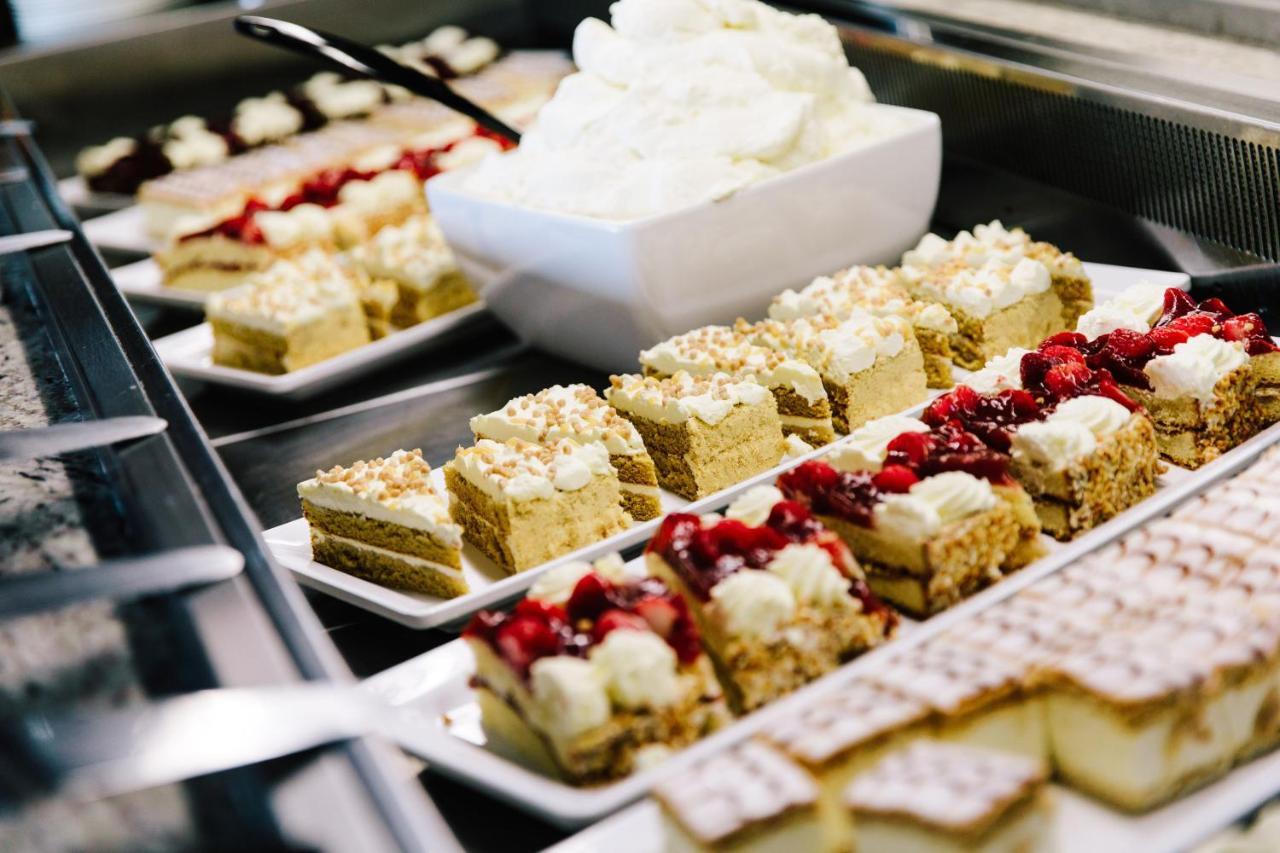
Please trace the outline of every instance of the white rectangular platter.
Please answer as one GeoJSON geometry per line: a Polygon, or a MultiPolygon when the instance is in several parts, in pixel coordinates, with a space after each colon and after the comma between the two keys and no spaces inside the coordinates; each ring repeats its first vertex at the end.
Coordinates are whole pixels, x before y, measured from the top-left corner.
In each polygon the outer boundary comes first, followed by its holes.
{"type": "Polygon", "coordinates": [[[310,366],[281,375],[272,375],[218,365],[212,363],[213,333],[209,324],[205,323],[156,340],[153,345],[163,362],[174,375],[288,399],[302,399],[349,381],[374,369],[405,358],[430,344],[434,338],[477,321],[486,310],[482,304],[477,303],[416,325],[310,366]]]}
{"type": "MultiPolygon", "coordinates": [[[[1051,849],[1058,853],[1175,853],[1215,832],[1280,791],[1280,753],[1273,753],[1238,768],[1220,781],[1145,815],[1132,815],[1114,811],[1093,800],[1059,786],[1053,786],[1054,809],[1051,849]]],[[[654,801],[646,801],[608,818],[549,849],[547,853],[593,853],[607,849],[611,853],[663,853],[668,849],[659,808],[654,801]]],[[[1244,848],[1230,848],[1244,853],[1244,848]]],[[[1259,852],[1264,848],[1247,848],[1259,852]]]]}
{"type": "Polygon", "coordinates": [[[163,282],[163,272],[153,258],[146,258],[111,270],[110,275],[119,290],[130,302],[196,309],[202,309],[209,296],[209,292],[166,287],[163,282]]]}
{"type": "MultiPolygon", "coordinates": [[[[1156,494],[1071,543],[1051,545],[1049,555],[926,622],[907,624],[891,642],[866,654],[797,691],[735,722],[656,766],[610,784],[578,789],[520,764],[497,744],[488,744],[469,680],[474,673],[474,660],[464,640],[453,641],[368,679],[364,686],[392,705],[426,722],[410,731],[401,745],[447,775],[561,826],[580,826],[604,816],[645,795],[658,779],[768,727],[771,722],[844,684],[889,654],[894,656],[1070,564],[1144,522],[1163,515],[1189,497],[1240,470],[1280,437],[1280,425],[1276,425],[1194,473],[1175,468],[1159,480],[1156,494]]],[[[727,501],[720,500],[701,509],[718,509],[727,501]]]]}
{"type": "MultiPolygon", "coordinates": [[[[609,552],[625,550],[645,542],[656,528],[658,521],[635,525],[628,531],[513,576],[505,576],[492,563],[469,547],[463,549],[464,568],[471,592],[455,599],[443,599],[387,588],[312,561],[306,520],[298,519],[266,531],[264,536],[274,555],[302,584],[412,628],[447,627],[468,617],[477,610],[517,598],[548,568],[575,559],[591,560],[609,552]]],[[[1142,279],[1173,287],[1186,287],[1189,278],[1183,274],[1146,270],[1100,264],[1086,264],[1100,300],[1142,279]]],[[[800,457],[693,504],[665,491],[662,498],[664,511],[703,512],[724,505],[754,485],[771,482],[784,469],[807,457],[800,457]]],[[[344,464],[353,460],[333,460],[344,464]]]]}
{"type": "Polygon", "coordinates": [[[69,205],[76,208],[85,208],[97,210],[118,210],[135,204],[134,196],[115,193],[100,193],[90,189],[84,179],[79,174],[62,179],[58,183],[58,192],[62,199],[69,205]]]}
{"type": "Polygon", "coordinates": [[[142,207],[135,204],[86,220],[83,224],[83,229],[89,241],[98,248],[126,252],[145,254],[152,254],[161,247],[161,242],[147,233],[142,207]]]}

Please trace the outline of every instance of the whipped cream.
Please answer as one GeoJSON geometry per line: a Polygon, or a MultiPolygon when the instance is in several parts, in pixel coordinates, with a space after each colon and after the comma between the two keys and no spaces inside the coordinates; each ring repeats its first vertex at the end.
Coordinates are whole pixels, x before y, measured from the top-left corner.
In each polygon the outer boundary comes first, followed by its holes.
{"type": "Polygon", "coordinates": [[[624,629],[613,630],[590,653],[591,663],[600,669],[606,683],[608,694],[615,704],[626,709],[654,709],[671,706],[680,698],[680,681],[675,653],[667,642],[657,635],[647,630],[624,629]]]}
{"type": "Polygon", "coordinates": [[[1097,448],[1097,440],[1094,434],[1086,425],[1071,421],[1056,421],[1050,418],[1043,421],[1026,423],[1020,426],[1012,437],[1011,448],[1014,457],[1057,470],[1065,468],[1075,461],[1092,453],[1097,448]]]}
{"type": "Polygon", "coordinates": [[[458,270],[456,259],[433,220],[427,215],[412,216],[401,224],[382,227],[369,241],[355,247],[349,253],[352,259],[374,278],[389,278],[420,291],[428,291],[442,283],[447,275],[458,270]]]}
{"type": "Polygon", "coordinates": [[[981,393],[996,393],[1003,390],[1021,389],[1021,362],[1024,355],[1028,354],[1030,350],[1015,347],[1008,350],[1004,355],[992,357],[982,369],[973,373],[964,380],[964,384],[981,393]]]}
{"type": "Polygon", "coordinates": [[[528,592],[528,597],[553,604],[564,605],[569,599],[577,583],[586,575],[592,572],[613,583],[621,583],[630,579],[621,556],[614,553],[600,558],[593,563],[582,561],[573,561],[553,567],[539,576],[528,592]]]}
{"type": "Polygon", "coordinates": [[[732,502],[724,514],[726,518],[739,521],[751,526],[762,526],[768,518],[773,506],[784,499],[782,492],[774,486],[766,484],[753,487],[732,502]]]}
{"type": "Polygon", "coordinates": [[[181,170],[219,163],[225,160],[229,154],[229,148],[226,141],[221,135],[208,130],[202,119],[195,117],[186,117],[174,122],[170,127],[171,139],[164,143],[162,151],[175,170],[181,170]]]}
{"type": "Polygon", "coordinates": [[[996,505],[997,498],[989,482],[964,472],[952,471],[929,477],[913,485],[907,493],[889,495],[874,508],[875,526],[891,536],[899,536],[911,541],[921,541],[936,534],[946,525],[991,509],[996,505]]]}
{"type": "Polygon", "coordinates": [[[611,387],[604,392],[610,404],[621,411],[633,413],[649,420],[665,423],[684,423],[692,417],[713,426],[724,420],[737,405],[760,405],[772,396],[769,390],[750,378],[737,379],[721,373],[694,377],[681,369],[666,379],[629,375],[611,377],[611,387]]]}
{"type": "Polygon", "coordinates": [[[785,446],[785,451],[784,455],[786,459],[795,459],[812,452],[815,448],[806,442],[797,435],[793,433],[785,436],[784,442],[785,446]]]}
{"type": "Polygon", "coordinates": [[[925,234],[914,249],[904,253],[902,261],[904,266],[934,267],[956,261],[962,261],[971,266],[981,266],[991,261],[1011,266],[1023,259],[1032,245],[1029,236],[1020,228],[1006,229],[1000,220],[994,220],[990,223],[976,226],[972,231],[961,231],[951,242],[934,233],[925,234]]]}
{"type": "Polygon", "coordinates": [[[537,659],[530,668],[530,685],[538,725],[566,737],[573,737],[605,724],[611,716],[612,709],[604,673],[590,661],[567,656],[553,656],[537,659]]]}
{"type": "Polygon", "coordinates": [[[1143,368],[1156,395],[1165,398],[1190,396],[1206,404],[1213,399],[1216,385],[1224,376],[1248,363],[1248,357],[1241,342],[1225,341],[1204,333],[1177,345],[1170,355],[1155,357],[1143,368]]]}
{"type": "Polygon", "coordinates": [[[759,637],[772,635],[793,618],[796,607],[796,599],[789,584],[779,576],[766,571],[744,569],[733,574],[713,587],[710,593],[713,605],[726,632],[732,636],[759,637]]]}
{"type": "Polygon", "coordinates": [[[765,387],[789,387],[811,404],[827,398],[821,377],[813,367],[798,359],[754,343],[734,329],[726,326],[706,326],[669,339],[641,352],[639,358],[643,365],[661,374],[671,375],[683,370],[696,376],[724,372],[738,378],[752,377],[765,387]]]}
{"type": "Polygon", "coordinates": [[[846,471],[879,471],[887,453],[887,445],[900,434],[908,432],[927,433],[931,427],[917,419],[901,415],[890,415],[869,421],[855,430],[826,456],[826,460],[832,467],[846,471]]]}
{"type": "Polygon", "coordinates": [[[254,215],[254,221],[261,230],[267,243],[276,248],[287,248],[306,242],[323,242],[333,238],[334,223],[326,208],[312,203],[304,203],[285,211],[260,211],[254,215]]]}
{"type": "Polygon", "coordinates": [[[923,267],[904,267],[904,274],[928,296],[978,319],[983,319],[1030,296],[1045,292],[1050,288],[1051,276],[1049,269],[1042,262],[1023,257],[1012,266],[1000,259],[987,260],[981,267],[954,270],[947,268],[936,274],[923,267]]]}
{"type": "Polygon", "coordinates": [[[864,77],[849,65],[835,28],[816,15],[790,15],[753,0],[621,0],[611,6],[612,26],[592,17],[578,25],[572,50],[579,72],[564,79],[515,152],[486,161],[466,180],[469,190],[530,207],[611,220],[637,219],[720,198],[789,170],[895,133],[901,120],[874,105],[864,77]]]}
{"type": "Polygon", "coordinates": [[[104,173],[119,160],[133,154],[137,148],[137,141],[127,137],[117,137],[104,144],[86,148],[80,152],[76,159],[76,171],[86,177],[94,177],[104,173]]]}
{"type": "Polygon", "coordinates": [[[247,326],[283,336],[291,330],[315,321],[328,314],[341,311],[354,311],[362,314],[358,293],[344,269],[329,254],[313,248],[304,255],[287,260],[279,260],[263,271],[249,275],[245,284],[212,294],[206,304],[205,310],[208,317],[247,326]]]}
{"type": "Polygon", "coordinates": [[[470,425],[474,435],[501,441],[511,438],[518,438],[537,443],[545,443],[567,438],[577,441],[602,443],[610,454],[633,456],[645,452],[643,441],[633,425],[617,413],[589,386],[582,384],[565,386],[556,385],[537,393],[512,399],[503,409],[472,417],[470,425]]]}
{"type": "Polygon", "coordinates": [[[1117,329],[1145,332],[1151,329],[1163,311],[1163,299],[1167,286],[1159,285],[1143,280],[1129,287],[1115,297],[1097,305],[1080,317],[1077,323],[1077,330],[1091,340],[1117,329]]]}
{"type": "Polygon", "coordinates": [[[231,126],[233,131],[246,145],[254,146],[279,140],[297,133],[302,127],[304,120],[302,113],[288,103],[282,93],[274,92],[260,98],[247,98],[237,105],[231,126]]]}
{"type": "Polygon", "coordinates": [[[339,75],[333,72],[319,72],[303,84],[303,93],[325,117],[332,120],[364,115],[372,112],[383,103],[383,86],[371,80],[356,80],[346,81],[339,75]]]}
{"type": "Polygon", "coordinates": [[[612,472],[607,450],[599,443],[579,444],[565,438],[545,448],[514,438],[502,443],[483,438],[470,448],[459,448],[452,463],[461,476],[493,498],[500,500],[524,501],[550,498],[558,491],[575,491],[588,485],[594,477],[612,472]]]}
{"type": "Polygon", "coordinates": [[[830,554],[819,546],[811,544],[793,544],[785,547],[767,564],[766,570],[782,578],[790,587],[797,602],[823,608],[830,608],[849,601],[849,581],[832,562],[830,554]]]}

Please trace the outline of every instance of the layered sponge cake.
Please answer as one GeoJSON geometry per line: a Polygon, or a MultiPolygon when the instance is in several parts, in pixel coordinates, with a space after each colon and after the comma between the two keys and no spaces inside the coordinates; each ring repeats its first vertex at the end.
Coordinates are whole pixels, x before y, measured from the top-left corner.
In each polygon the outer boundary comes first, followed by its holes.
{"type": "Polygon", "coordinates": [[[431,469],[418,450],[399,450],[387,457],[330,468],[299,484],[297,489],[309,527],[314,561],[389,587],[449,598],[468,592],[460,561],[462,529],[451,521],[444,496],[430,483],[431,469]]]}
{"type": "Polygon", "coordinates": [[[803,506],[783,499],[777,488],[757,487],[732,505],[723,519],[685,514],[667,515],[645,552],[649,571],[680,592],[689,604],[735,710],[745,712],[757,708],[838,667],[843,662],[884,642],[897,623],[895,615],[868,589],[863,572],[838,537],[818,523],[803,506]]]}
{"type": "Polygon", "coordinates": [[[640,361],[646,375],[669,377],[682,370],[692,375],[725,373],[736,378],[752,377],[774,393],[784,433],[796,436],[811,445],[820,446],[835,440],[831,405],[821,377],[814,368],[802,360],[755,343],[733,328],[722,326],[707,326],[672,338],[640,353],[640,361]]]}
{"type": "Polygon", "coordinates": [[[807,317],[829,317],[843,322],[859,311],[882,317],[897,317],[909,321],[922,354],[928,386],[932,388],[949,388],[952,384],[952,354],[950,338],[959,331],[956,322],[948,310],[939,303],[915,300],[906,287],[900,270],[883,267],[854,266],[815,280],[800,291],[788,289],[773,299],[769,309],[769,317],[774,320],[795,320],[807,317]]]}
{"type": "Polygon", "coordinates": [[[750,378],[736,379],[724,373],[696,376],[680,371],[666,379],[633,375],[611,377],[611,386],[605,391],[609,402],[637,430],[657,466],[658,481],[667,489],[692,501],[747,479],[780,463],[786,449],[774,394],[750,378]]]}
{"type": "Polygon", "coordinates": [[[462,633],[476,659],[475,682],[486,732],[529,763],[550,771],[572,783],[583,785],[618,779],[702,737],[728,719],[723,697],[684,601],[654,578],[628,579],[608,567],[573,563],[558,568],[557,591],[568,587],[568,594],[542,598],[538,586],[510,612],[480,611],[462,633]]]}
{"type": "Polygon", "coordinates": [[[511,400],[502,409],[471,418],[471,427],[476,438],[504,441],[510,437],[545,445],[552,444],[566,438],[579,443],[602,443],[609,454],[610,462],[618,474],[623,507],[635,521],[645,521],[661,515],[657,470],[641,436],[631,422],[616,411],[589,386],[578,384],[567,386],[557,386],[511,400]]]}
{"type": "Polygon", "coordinates": [[[752,325],[740,320],[735,328],[754,342],[801,360],[813,367],[821,377],[831,405],[833,424],[838,432],[847,433],[874,418],[902,411],[924,400],[927,394],[927,381],[920,349],[908,320],[894,316],[878,317],[858,310],[843,320],[820,316],[787,321],[767,320],[752,325]]]}
{"type": "Polygon", "coordinates": [[[323,252],[313,252],[293,261],[279,261],[261,273],[251,276],[246,284],[214,294],[206,304],[206,314],[214,335],[212,359],[215,364],[273,374],[298,370],[371,341],[360,296],[353,280],[343,268],[323,252]]]}
{"type": "Polygon", "coordinates": [[[461,527],[465,538],[508,573],[527,569],[627,529],[631,521],[622,509],[619,482],[606,448],[600,443],[580,444],[566,438],[545,446],[513,438],[500,442],[482,438],[469,448],[459,448],[444,470],[450,501],[450,516],[461,527]]]}

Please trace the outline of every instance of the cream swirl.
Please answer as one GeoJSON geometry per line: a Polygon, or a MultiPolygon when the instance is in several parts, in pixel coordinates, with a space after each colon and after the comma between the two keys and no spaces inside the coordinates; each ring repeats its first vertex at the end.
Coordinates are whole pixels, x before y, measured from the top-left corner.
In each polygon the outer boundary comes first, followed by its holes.
{"type": "Polygon", "coordinates": [[[889,415],[868,422],[855,430],[826,456],[826,461],[837,469],[848,471],[870,470],[877,471],[881,468],[890,442],[899,435],[906,432],[928,432],[930,427],[917,419],[900,415],[889,415]]]}
{"type": "Polygon", "coordinates": [[[981,393],[995,393],[1005,389],[1021,389],[1021,365],[1022,357],[1031,351],[1016,347],[1008,350],[1005,354],[993,357],[982,369],[975,372],[965,379],[964,384],[981,393]]]}
{"type": "Polygon", "coordinates": [[[1101,438],[1115,433],[1130,421],[1131,413],[1123,405],[1111,399],[1095,395],[1087,395],[1066,400],[1058,405],[1048,419],[1057,422],[1065,421],[1079,423],[1086,427],[1097,437],[1101,438]]]}
{"type": "Polygon", "coordinates": [[[530,686],[539,725],[567,737],[573,737],[600,726],[608,721],[612,712],[604,674],[588,660],[566,656],[543,657],[533,663],[530,669],[530,686]]]}
{"type": "Polygon", "coordinates": [[[849,601],[849,581],[832,562],[830,554],[820,546],[809,544],[792,544],[782,549],[766,566],[766,570],[779,576],[787,583],[797,601],[804,604],[827,608],[849,601]]]}
{"type": "Polygon", "coordinates": [[[646,630],[617,629],[610,632],[603,641],[591,650],[590,661],[602,671],[609,696],[617,706],[629,709],[656,709],[670,706],[678,700],[680,695],[680,684],[675,653],[664,639],[646,630]]]}
{"type": "Polygon", "coordinates": [[[725,517],[752,526],[759,526],[765,523],[774,505],[784,499],[782,492],[774,486],[765,484],[753,487],[732,502],[725,512],[725,517]]]}
{"type": "Polygon", "coordinates": [[[777,632],[780,627],[795,615],[796,601],[789,585],[782,578],[765,571],[745,569],[733,574],[713,587],[710,594],[717,616],[727,633],[732,636],[751,637],[768,636],[777,632]]]}
{"type": "Polygon", "coordinates": [[[1014,457],[1025,459],[1037,465],[1046,465],[1058,470],[1093,452],[1097,445],[1096,437],[1089,427],[1083,423],[1069,420],[1055,420],[1051,418],[1043,421],[1026,423],[1019,427],[1012,437],[1011,447],[1014,457]]]}
{"type": "Polygon", "coordinates": [[[876,525],[913,541],[918,541],[934,535],[946,525],[992,508],[996,505],[997,499],[989,483],[964,472],[952,471],[933,476],[915,483],[907,493],[889,495],[873,510],[876,525]]]}
{"type": "Polygon", "coordinates": [[[1096,306],[1081,316],[1077,323],[1077,331],[1092,339],[1119,329],[1147,332],[1162,313],[1164,292],[1169,288],[1143,280],[1129,287],[1115,297],[1096,306]]]}
{"type": "Polygon", "coordinates": [[[1243,366],[1249,361],[1241,343],[1221,340],[1208,334],[1202,334],[1176,345],[1170,355],[1155,357],[1143,368],[1156,395],[1165,398],[1191,396],[1206,403],[1213,399],[1217,383],[1230,372],[1243,366]]]}

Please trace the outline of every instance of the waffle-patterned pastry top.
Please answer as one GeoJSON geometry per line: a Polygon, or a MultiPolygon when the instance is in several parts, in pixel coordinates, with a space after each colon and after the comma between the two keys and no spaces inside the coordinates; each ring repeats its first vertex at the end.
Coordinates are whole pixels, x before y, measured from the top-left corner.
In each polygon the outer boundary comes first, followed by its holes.
{"type": "Polygon", "coordinates": [[[805,771],[768,746],[756,741],[749,741],[733,749],[720,753],[661,784],[654,792],[691,834],[704,844],[715,844],[757,824],[780,818],[794,810],[816,804],[819,793],[817,785],[805,771]]]}
{"type": "Polygon", "coordinates": [[[769,739],[785,748],[790,754],[811,765],[820,765],[858,746],[922,720],[929,713],[928,705],[871,681],[859,680],[774,724],[768,731],[769,739]]]}
{"type": "Polygon", "coordinates": [[[996,822],[1008,807],[1032,792],[1044,782],[1044,772],[1035,761],[1012,755],[941,742],[919,741],[907,748],[892,754],[873,769],[857,777],[845,794],[847,803],[859,812],[911,818],[925,825],[955,832],[980,831],[996,822]]]}

